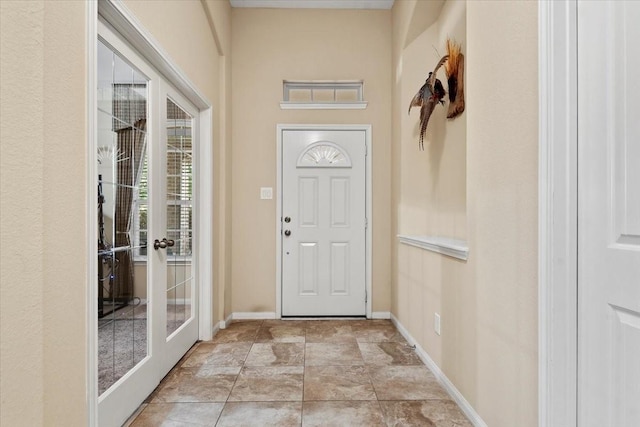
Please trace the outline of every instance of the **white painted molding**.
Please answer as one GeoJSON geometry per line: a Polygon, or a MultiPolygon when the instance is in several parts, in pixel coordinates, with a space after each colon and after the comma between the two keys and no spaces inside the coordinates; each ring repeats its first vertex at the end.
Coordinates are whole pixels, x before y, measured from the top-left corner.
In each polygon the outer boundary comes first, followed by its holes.
{"type": "Polygon", "coordinates": [[[201,340],[204,341],[210,341],[220,330],[224,329],[223,327],[224,321],[219,321],[213,326],[212,331],[212,335],[210,339],[208,340],[201,340]]]}
{"type": "Polygon", "coordinates": [[[428,236],[397,235],[398,238],[401,243],[438,253],[462,260],[467,260],[469,251],[468,245],[466,241],[446,237],[428,236]]]}
{"type": "Polygon", "coordinates": [[[358,102],[339,102],[335,103],[331,102],[318,103],[308,102],[301,103],[297,102],[290,102],[282,101],[280,104],[280,108],[284,110],[353,110],[366,109],[368,105],[368,101],[358,102]]]}
{"type": "Polygon", "coordinates": [[[214,219],[213,208],[214,204],[213,147],[213,108],[211,106],[199,110],[199,141],[198,146],[197,192],[196,208],[198,213],[196,217],[198,229],[198,237],[195,242],[198,250],[197,254],[196,265],[198,277],[198,308],[199,340],[210,340],[213,336],[213,280],[214,276],[212,262],[208,262],[214,258],[213,243],[213,227],[214,219]]]}
{"type": "Polygon", "coordinates": [[[391,313],[389,312],[372,312],[371,319],[391,319],[391,313]]]}
{"type": "MultiPolygon", "coordinates": [[[[97,218],[96,189],[98,184],[97,173],[97,152],[93,147],[97,147],[97,94],[95,90],[86,90],[86,130],[87,134],[86,165],[86,191],[87,211],[86,231],[87,235],[86,248],[87,260],[86,283],[95,283],[98,273],[98,263],[95,250],[97,248],[98,222],[90,219],[97,218]]],[[[86,384],[87,426],[92,427],[98,426],[98,315],[98,295],[97,286],[86,286],[86,304],[85,308],[86,322],[86,341],[87,349],[86,353],[87,375],[86,384]]],[[[86,27],[85,40],[87,52],[86,57],[86,88],[97,88],[97,27],[98,5],[96,1],[86,1],[86,27]]]]}
{"type": "Polygon", "coordinates": [[[233,320],[233,313],[231,313],[223,320],[219,322],[220,328],[221,329],[225,329],[228,327],[229,327],[233,320]]]}
{"type": "Polygon", "coordinates": [[[460,408],[474,426],[479,427],[487,427],[487,425],[471,405],[442,371],[428,354],[412,336],[397,318],[391,313],[391,320],[401,334],[407,341],[411,345],[415,346],[415,350],[417,354],[423,362],[431,371],[443,387],[460,408]]]}
{"type": "Polygon", "coordinates": [[[276,312],[232,312],[231,317],[232,321],[241,320],[265,320],[276,319],[276,312]]]}
{"type": "Polygon", "coordinates": [[[538,330],[538,406],[539,427],[577,426],[577,232],[577,0],[568,0],[563,2],[544,1],[538,2],[539,42],[539,90],[538,229],[538,330]]]}
{"type": "Polygon", "coordinates": [[[209,109],[212,104],[204,97],[193,83],[189,80],[184,72],[178,67],[168,54],[124,4],[122,0],[100,0],[98,4],[98,13],[119,33],[154,67],[183,94],[200,109],[209,109]]]}

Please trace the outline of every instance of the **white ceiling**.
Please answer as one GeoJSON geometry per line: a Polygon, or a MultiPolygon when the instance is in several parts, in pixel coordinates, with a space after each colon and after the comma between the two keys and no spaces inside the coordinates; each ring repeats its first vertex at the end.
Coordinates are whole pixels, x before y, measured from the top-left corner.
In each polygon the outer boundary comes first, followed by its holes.
{"type": "Polygon", "coordinates": [[[231,6],[234,7],[257,8],[299,8],[354,9],[390,9],[393,5],[394,0],[230,0],[231,6]]]}

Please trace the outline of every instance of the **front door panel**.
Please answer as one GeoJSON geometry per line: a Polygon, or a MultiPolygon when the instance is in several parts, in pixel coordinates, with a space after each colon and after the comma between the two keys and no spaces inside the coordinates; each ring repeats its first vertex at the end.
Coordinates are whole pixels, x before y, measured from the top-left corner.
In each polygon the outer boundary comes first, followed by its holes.
{"type": "Polygon", "coordinates": [[[282,177],[282,279],[282,316],[358,316],[366,314],[366,148],[365,131],[325,131],[287,130],[283,132],[282,177]]]}

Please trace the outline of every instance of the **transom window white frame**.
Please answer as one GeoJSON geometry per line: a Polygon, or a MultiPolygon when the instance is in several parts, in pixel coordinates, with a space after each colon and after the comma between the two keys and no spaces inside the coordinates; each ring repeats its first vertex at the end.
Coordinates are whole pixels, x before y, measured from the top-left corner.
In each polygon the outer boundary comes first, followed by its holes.
{"type": "Polygon", "coordinates": [[[283,80],[283,100],[280,104],[281,109],[366,109],[368,104],[364,99],[364,81],[360,80],[341,80],[335,81],[313,80],[306,81],[296,80],[283,80]],[[294,93],[298,94],[296,97],[294,93]]]}
{"type": "MultiPolygon", "coordinates": [[[[98,14],[189,100],[198,108],[200,150],[199,155],[200,184],[199,195],[195,209],[199,209],[198,221],[199,238],[198,257],[204,260],[209,260],[213,258],[212,208],[213,204],[213,159],[212,155],[213,117],[212,104],[193,84],[179,68],[175,66],[169,56],[120,0],[102,0],[86,2],[87,88],[97,87],[97,62],[98,14]]],[[[98,426],[98,391],[97,376],[98,366],[97,347],[98,343],[97,330],[97,290],[95,286],[87,286],[86,298],[87,332],[87,426],[98,426]]],[[[199,262],[198,266],[199,286],[199,340],[210,340],[213,334],[212,287],[213,273],[210,262],[199,262]]],[[[97,218],[97,205],[94,201],[97,184],[96,166],[98,153],[90,148],[87,152],[86,182],[87,218],[97,218]]],[[[98,231],[96,221],[87,221],[87,283],[93,283],[97,275],[98,267],[96,253],[98,231]]],[[[97,97],[95,91],[87,90],[86,104],[88,145],[95,146],[97,123],[97,97]]]]}

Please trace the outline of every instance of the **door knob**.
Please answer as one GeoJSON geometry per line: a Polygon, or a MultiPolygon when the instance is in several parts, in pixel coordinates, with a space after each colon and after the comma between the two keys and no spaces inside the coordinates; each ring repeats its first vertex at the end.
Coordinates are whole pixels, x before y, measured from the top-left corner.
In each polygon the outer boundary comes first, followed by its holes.
{"type": "Polygon", "coordinates": [[[154,244],[154,250],[163,249],[167,247],[171,247],[175,245],[175,241],[171,239],[163,238],[162,241],[155,239],[154,244]]]}
{"type": "Polygon", "coordinates": [[[289,230],[285,230],[284,233],[286,237],[287,235],[287,237],[291,235],[291,231],[289,230]]]}

